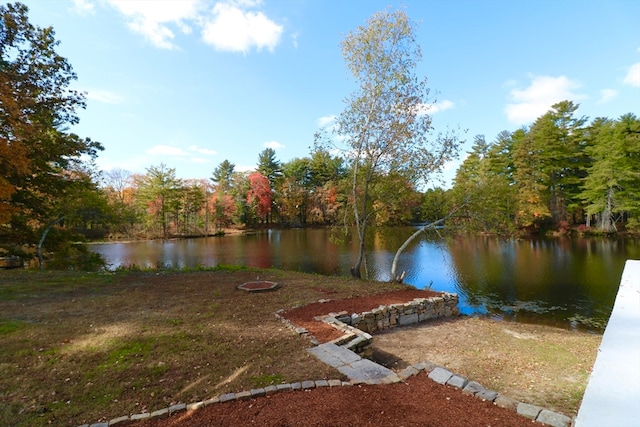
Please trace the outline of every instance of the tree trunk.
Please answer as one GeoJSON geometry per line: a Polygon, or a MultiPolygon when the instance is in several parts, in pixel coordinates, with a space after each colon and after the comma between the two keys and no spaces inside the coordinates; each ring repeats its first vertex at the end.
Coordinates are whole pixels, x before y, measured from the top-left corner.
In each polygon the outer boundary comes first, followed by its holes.
{"type": "Polygon", "coordinates": [[[405,275],[404,271],[399,275],[396,274],[398,260],[400,255],[414,239],[429,228],[433,228],[437,225],[442,223],[454,215],[457,211],[465,206],[468,203],[469,199],[468,197],[461,205],[457,207],[444,217],[433,222],[427,224],[423,226],[411,235],[398,249],[396,253],[392,262],[390,276],[390,281],[395,281],[399,283],[403,282],[405,275]]]}
{"type": "Polygon", "coordinates": [[[607,192],[606,206],[604,211],[601,214],[600,220],[598,224],[598,228],[602,231],[608,233],[612,233],[617,231],[613,217],[613,205],[614,189],[610,187],[607,192]]]}
{"type": "Polygon", "coordinates": [[[354,266],[350,268],[350,272],[352,276],[357,279],[362,279],[361,269],[364,258],[365,250],[366,221],[362,226],[362,229],[358,224],[359,248],[358,257],[354,266]]]}
{"type": "Polygon", "coordinates": [[[404,271],[399,275],[396,274],[398,260],[400,255],[415,238],[428,229],[434,227],[440,223],[444,222],[447,217],[425,225],[412,234],[398,249],[396,253],[392,262],[390,277],[390,281],[395,281],[399,283],[403,282],[405,275],[404,271]]]}
{"type": "Polygon", "coordinates": [[[61,216],[58,218],[49,225],[44,231],[39,241],[37,248],[37,252],[39,263],[39,267],[40,269],[44,269],[44,265],[42,253],[42,247],[47,235],[51,229],[52,228],[57,224],[61,222],[64,218],[64,216],[61,216]]]}

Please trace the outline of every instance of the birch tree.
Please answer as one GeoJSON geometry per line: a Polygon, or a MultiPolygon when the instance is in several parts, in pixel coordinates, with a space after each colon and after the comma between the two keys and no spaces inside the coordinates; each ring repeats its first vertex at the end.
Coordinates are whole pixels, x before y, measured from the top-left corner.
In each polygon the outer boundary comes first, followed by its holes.
{"type": "Polygon", "coordinates": [[[449,133],[434,136],[431,120],[428,112],[430,101],[426,78],[418,77],[417,67],[421,57],[421,50],[416,41],[415,26],[404,11],[387,9],[370,17],[364,25],[357,28],[347,35],[341,44],[344,61],[355,81],[357,88],[345,101],[346,106],[337,118],[333,138],[323,144],[338,145],[331,141],[340,141],[345,159],[350,166],[351,175],[350,202],[359,244],[358,256],[350,270],[353,277],[362,278],[362,265],[365,258],[366,234],[377,209],[384,209],[385,200],[375,200],[375,188],[388,174],[393,173],[412,176],[415,183],[426,181],[432,173],[440,171],[444,164],[455,156],[459,143],[458,138],[449,133]]]}

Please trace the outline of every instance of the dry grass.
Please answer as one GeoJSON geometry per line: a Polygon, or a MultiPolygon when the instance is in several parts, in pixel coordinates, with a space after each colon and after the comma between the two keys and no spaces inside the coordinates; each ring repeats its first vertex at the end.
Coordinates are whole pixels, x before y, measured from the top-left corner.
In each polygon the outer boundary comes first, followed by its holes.
{"type": "Polygon", "coordinates": [[[164,272],[96,273],[17,271],[0,271],[0,425],[24,426],[45,425],[77,425],[165,407],[173,403],[197,401],[227,392],[260,387],[273,383],[339,377],[338,373],[308,355],[308,341],[297,336],[276,319],[273,313],[280,308],[289,308],[327,298],[339,298],[371,294],[399,287],[390,284],[353,281],[347,278],[320,276],[281,271],[225,270],[174,273],[164,272]],[[278,291],[255,294],[237,290],[236,285],[255,280],[256,276],[282,284],[278,291]]]}
{"type": "MultiPolygon", "coordinates": [[[[224,270],[185,272],[128,272],[88,274],[68,272],[0,271],[0,425],[23,426],[51,425],[78,425],[204,399],[227,392],[240,391],[276,383],[325,378],[340,378],[339,373],[307,355],[308,340],[297,336],[276,319],[273,312],[326,299],[366,296],[403,287],[397,285],[273,270],[224,270]],[[237,290],[235,286],[257,278],[281,283],[280,290],[255,294],[237,290]]],[[[570,414],[580,401],[601,337],[529,325],[503,324],[466,318],[451,322],[433,322],[427,335],[424,328],[407,328],[406,335],[384,334],[376,338],[376,344],[410,362],[428,359],[514,398],[570,414]]]]}
{"type": "Polygon", "coordinates": [[[403,364],[411,364],[425,359],[446,367],[453,372],[479,382],[489,389],[494,390],[517,400],[560,412],[569,416],[576,415],[583,396],[591,369],[594,363],[602,335],[565,330],[548,326],[499,321],[488,319],[463,317],[457,319],[441,320],[418,326],[399,329],[375,337],[376,348],[383,353],[392,354],[403,364]]]}

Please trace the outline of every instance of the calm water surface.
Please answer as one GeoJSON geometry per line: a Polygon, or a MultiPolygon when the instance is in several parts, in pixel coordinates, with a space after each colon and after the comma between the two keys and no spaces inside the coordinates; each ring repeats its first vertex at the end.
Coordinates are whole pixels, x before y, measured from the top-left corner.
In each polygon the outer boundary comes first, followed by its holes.
{"type": "MultiPolygon", "coordinates": [[[[410,246],[399,260],[398,271],[406,271],[405,282],[417,287],[458,293],[463,314],[485,315],[522,321],[550,323],[570,327],[585,326],[603,326],[610,314],[626,259],[640,259],[640,240],[629,238],[574,238],[504,239],[496,237],[475,237],[447,238],[425,235],[410,246]]],[[[112,268],[132,266],[149,267],[163,266],[174,267],[215,266],[221,264],[244,265],[251,267],[274,268],[331,275],[347,275],[357,253],[356,242],[337,236],[328,229],[292,229],[288,230],[268,230],[244,235],[161,241],[148,241],[91,245],[92,249],[105,257],[112,268]]],[[[388,281],[394,252],[415,229],[404,227],[384,230],[372,237],[366,263],[369,278],[388,281]]]]}

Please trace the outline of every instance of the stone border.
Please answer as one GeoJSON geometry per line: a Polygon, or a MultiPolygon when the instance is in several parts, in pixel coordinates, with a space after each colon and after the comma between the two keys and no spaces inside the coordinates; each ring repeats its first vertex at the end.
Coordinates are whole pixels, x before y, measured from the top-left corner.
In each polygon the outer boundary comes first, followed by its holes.
{"type": "Polygon", "coordinates": [[[250,293],[254,293],[265,292],[275,290],[279,288],[279,284],[275,282],[260,280],[255,280],[257,281],[246,282],[236,287],[238,290],[242,290],[250,293]],[[257,287],[253,288],[250,286],[255,284],[269,284],[263,287],[257,287]]]}
{"type": "MultiPolygon", "coordinates": [[[[460,389],[464,393],[472,395],[483,400],[490,401],[494,404],[501,407],[514,410],[520,415],[535,421],[555,427],[568,427],[572,425],[572,419],[562,414],[550,411],[538,406],[522,403],[485,388],[475,381],[470,381],[462,376],[454,374],[446,369],[428,361],[423,361],[407,367],[398,373],[399,380],[394,382],[404,381],[413,376],[425,371],[430,379],[440,384],[447,385],[460,389]]],[[[336,379],[330,380],[309,380],[300,382],[274,385],[235,393],[228,393],[206,400],[186,404],[182,403],[170,406],[159,410],[115,418],[107,422],[102,422],[91,424],[84,424],[77,427],[121,427],[134,422],[154,418],[167,418],[180,412],[198,410],[216,404],[232,401],[243,401],[272,395],[277,392],[307,390],[316,388],[352,386],[356,383],[343,381],[336,379]]],[[[375,385],[389,384],[387,380],[378,380],[375,385]]]]}
{"type": "MultiPolygon", "coordinates": [[[[443,297],[418,298],[404,304],[393,304],[389,306],[381,306],[369,312],[350,315],[345,311],[315,318],[344,332],[343,336],[331,342],[336,345],[353,352],[357,357],[371,355],[373,338],[370,334],[353,326],[362,324],[379,330],[421,322],[438,317],[459,315],[457,294],[443,293],[443,297]],[[455,307],[451,307],[451,302],[455,302],[455,307]]],[[[384,378],[368,381],[367,384],[380,385],[403,381],[423,371],[428,372],[428,377],[437,383],[458,388],[463,392],[493,403],[498,406],[516,411],[520,415],[540,423],[556,427],[570,427],[574,423],[571,417],[537,406],[517,401],[485,388],[479,383],[467,379],[429,361],[423,361],[408,367],[399,372],[394,379],[384,378]]],[[[166,418],[179,412],[197,410],[216,404],[232,401],[248,400],[271,395],[277,392],[301,390],[309,390],[315,388],[349,386],[363,382],[333,380],[309,380],[300,382],[274,385],[235,393],[227,393],[210,399],[187,404],[181,403],[154,411],[118,417],[106,422],[81,425],[77,427],[121,427],[137,421],[153,418],[166,418]]],[[[320,345],[317,339],[308,333],[305,328],[297,327],[281,315],[285,310],[281,309],[275,313],[276,317],[301,336],[306,336],[314,346],[320,345]]],[[[318,302],[327,302],[331,300],[322,300],[318,302]]]]}

